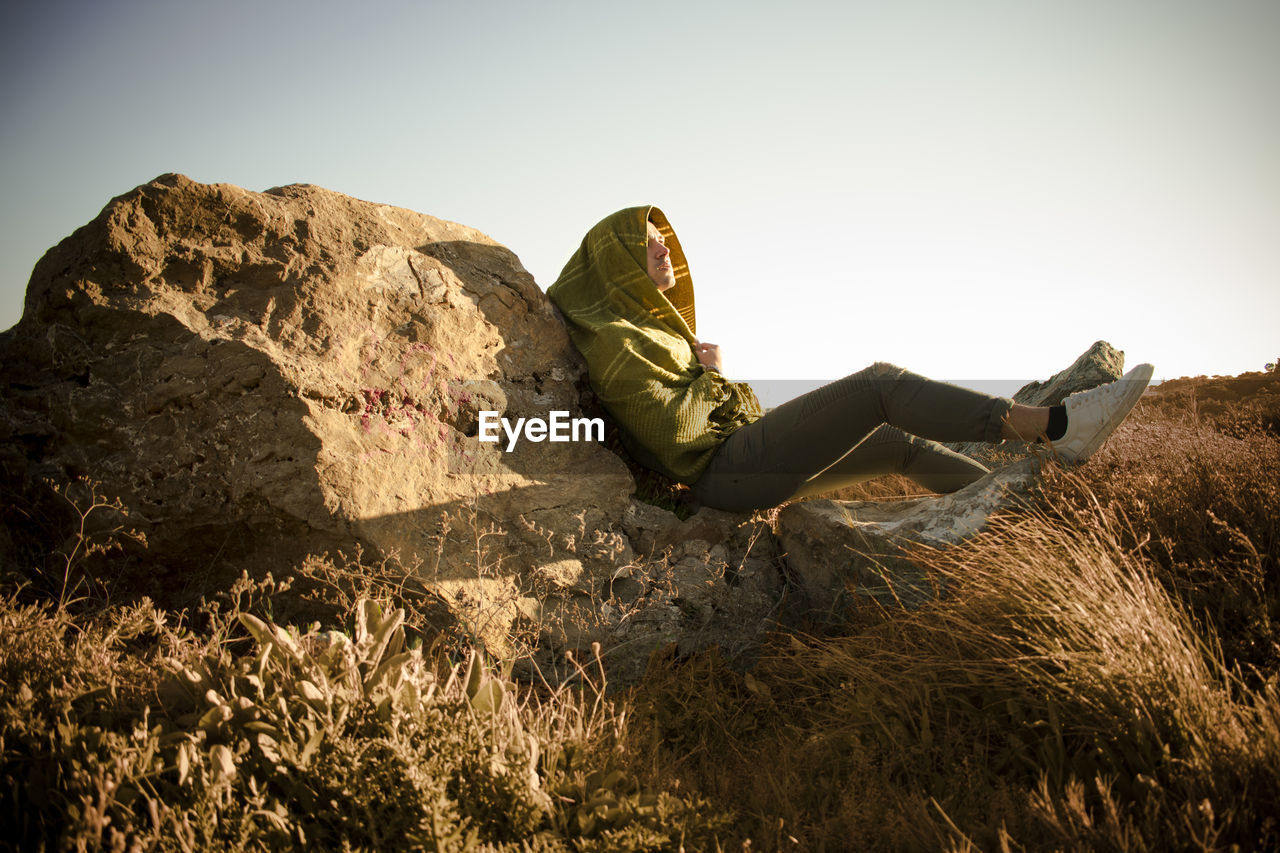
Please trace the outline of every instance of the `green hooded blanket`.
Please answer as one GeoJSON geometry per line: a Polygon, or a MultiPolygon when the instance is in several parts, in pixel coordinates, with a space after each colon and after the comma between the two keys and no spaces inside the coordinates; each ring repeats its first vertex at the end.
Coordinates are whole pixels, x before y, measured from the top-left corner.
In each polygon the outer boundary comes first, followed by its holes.
{"type": "Polygon", "coordinates": [[[735,430],[761,417],[763,412],[753,392],[746,383],[733,383],[698,362],[693,347],[697,344],[693,288],[686,261],[677,237],[659,208],[644,206],[622,210],[594,225],[547,294],[566,319],[570,337],[587,361],[590,381],[598,397],[621,428],[625,445],[639,462],[683,483],[696,482],[720,444],[735,430]],[[652,221],[664,237],[677,283],[663,293],[647,274],[647,221],[652,221]]]}

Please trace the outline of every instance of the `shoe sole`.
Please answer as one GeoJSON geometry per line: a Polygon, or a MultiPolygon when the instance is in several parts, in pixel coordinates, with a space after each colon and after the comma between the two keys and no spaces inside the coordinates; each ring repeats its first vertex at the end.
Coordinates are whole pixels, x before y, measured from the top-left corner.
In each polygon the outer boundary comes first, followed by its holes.
{"type": "Polygon", "coordinates": [[[1088,442],[1083,450],[1070,461],[1080,463],[1092,456],[1128,416],[1146,389],[1154,373],[1154,366],[1150,364],[1140,364],[1116,381],[1124,384],[1124,394],[1121,404],[1088,442]]]}

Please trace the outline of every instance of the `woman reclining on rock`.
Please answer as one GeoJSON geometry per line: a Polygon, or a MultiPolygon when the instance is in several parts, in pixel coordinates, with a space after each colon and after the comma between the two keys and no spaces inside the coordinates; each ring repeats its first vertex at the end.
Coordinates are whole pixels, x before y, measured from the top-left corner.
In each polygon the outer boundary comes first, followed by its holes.
{"type": "Polygon", "coordinates": [[[1094,452],[1131,411],[1152,376],[1152,365],[1142,364],[1115,382],[1068,397],[1060,407],[1032,407],[929,379],[881,362],[787,402],[765,414],[749,385],[724,379],[718,346],[697,340],[693,288],[681,245],[661,210],[646,205],[619,211],[594,225],[547,294],[565,316],[570,337],[587,361],[592,388],[619,426],[625,445],[638,462],[690,487],[699,503],[735,512],[767,508],[792,498],[825,492],[890,473],[901,473],[929,490],[952,493],[988,473],[987,467],[938,443],[944,441],[1047,440],[1061,459],[1078,463],[1094,452]]]}

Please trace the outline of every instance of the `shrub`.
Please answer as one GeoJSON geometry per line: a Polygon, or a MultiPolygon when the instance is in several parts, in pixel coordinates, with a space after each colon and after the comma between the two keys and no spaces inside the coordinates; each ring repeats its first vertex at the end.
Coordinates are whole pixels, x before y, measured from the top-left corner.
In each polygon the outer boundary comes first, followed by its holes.
{"type": "Polygon", "coordinates": [[[7,839],[25,849],[375,849],[379,850],[570,849],[660,850],[678,846],[682,838],[709,844],[725,819],[705,804],[642,788],[614,764],[623,715],[597,691],[565,690],[522,704],[511,686],[472,652],[463,666],[405,645],[402,611],[359,600],[353,635],[315,629],[299,633],[235,608],[205,640],[174,629],[150,605],[104,612],[97,620],[73,619],[64,609],[17,604],[11,597],[0,613],[5,684],[0,690],[0,813],[7,839]],[[138,658],[139,638],[150,651],[138,658]]]}
{"type": "Polygon", "coordinates": [[[1165,412],[1143,406],[1132,424],[1128,424],[1076,475],[1050,474],[1043,488],[1054,502],[1083,509],[1095,503],[1112,508],[1123,522],[1115,532],[1124,548],[1139,548],[1155,567],[1157,577],[1198,618],[1205,619],[1215,635],[1221,638],[1227,663],[1262,673],[1275,672],[1280,666],[1280,516],[1280,440],[1258,429],[1236,438],[1165,412]]]}

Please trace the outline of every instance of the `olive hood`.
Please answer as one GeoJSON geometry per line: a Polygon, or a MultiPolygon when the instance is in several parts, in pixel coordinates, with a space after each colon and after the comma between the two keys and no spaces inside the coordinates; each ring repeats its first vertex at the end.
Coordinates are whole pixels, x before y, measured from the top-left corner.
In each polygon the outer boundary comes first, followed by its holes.
{"type": "Polygon", "coordinates": [[[571,339],[587,361],[590,381],[599,399],[621,427],[625,443],[637,460],[679,481],[692,484],[702,473],[717,448],[735,430],[764,414],[749,385],[731,382],[698,362],[693,349],[697,343],[694,292],[688,265],[678,239],[662,211],[650,205],[619,210],[592,227],[547,294],[564,316],[571,339]],[[677,283],[665,292],[659,290],[647,273],[647,222],[652,222],[663,236],[677,283]]]}

